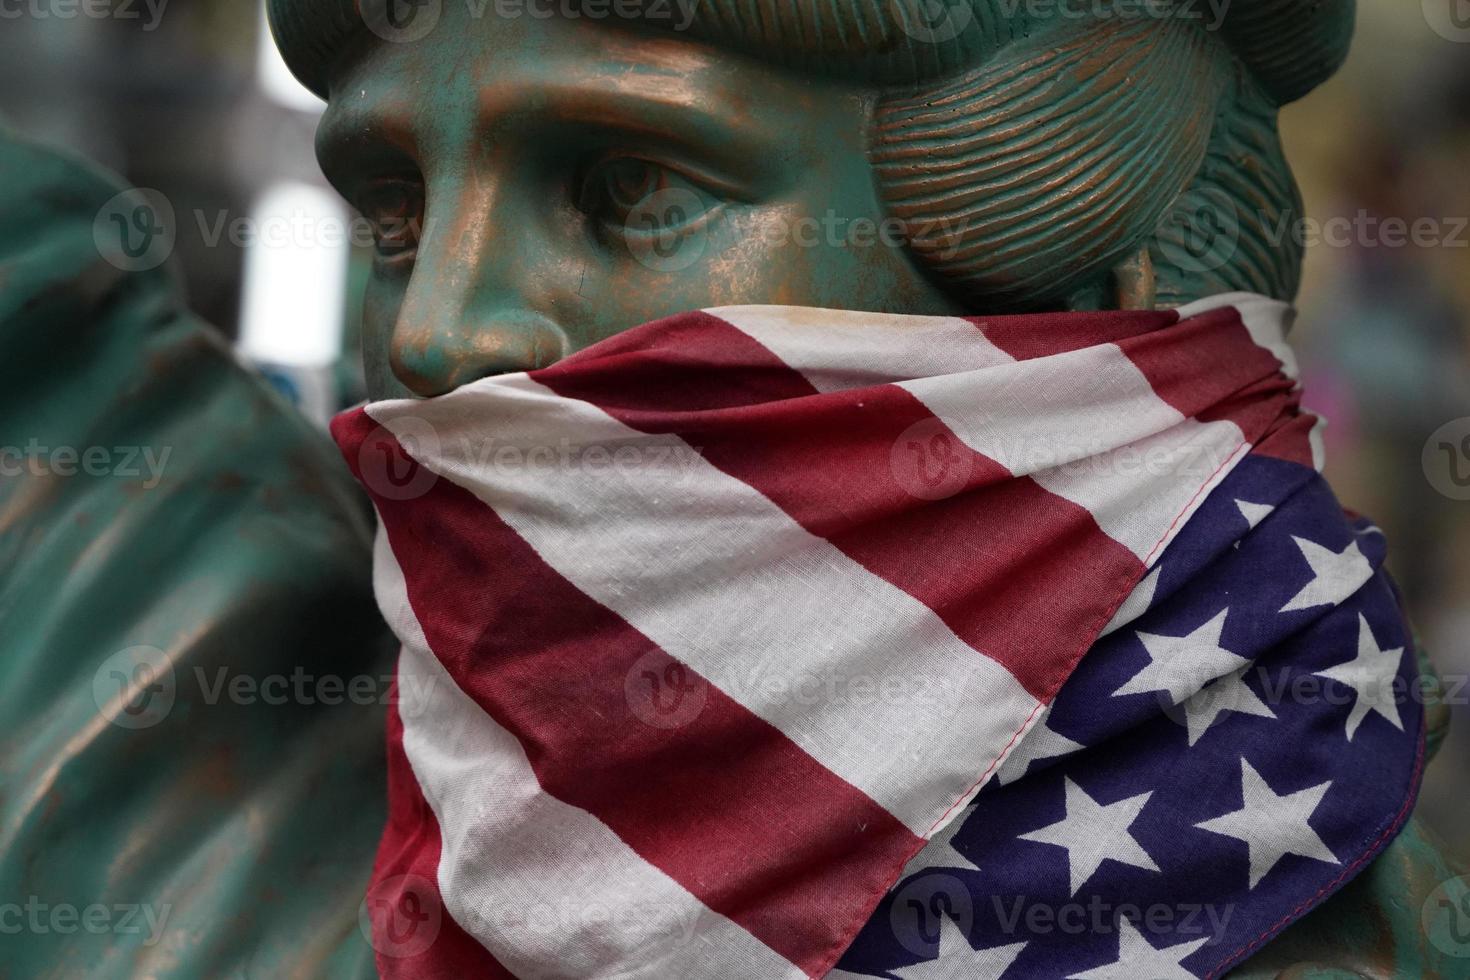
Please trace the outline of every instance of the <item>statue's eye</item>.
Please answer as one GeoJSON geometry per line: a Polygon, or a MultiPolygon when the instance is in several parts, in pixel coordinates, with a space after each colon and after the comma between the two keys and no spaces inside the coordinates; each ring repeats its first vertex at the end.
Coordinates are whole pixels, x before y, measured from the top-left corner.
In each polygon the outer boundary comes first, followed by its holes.
{"type": "Polygon", "coordinates": [[[658,235],[677,234],[700,219],[715,207],[716,202],[692,181],[666,166],[636,157],[616,157],[602,160],[591,167],[583,177],[577,206],[610,230],[628,235],[658,235]]]}
{"type": "Polygon", "coordinates": [[[357,207],[371,227],[377,252],[383,259],[393,259],[412,255],[417,249],[423,228],[425,195],[422,182],[410,179],[385,179],[371,183],[358,195],[357,207]]]}

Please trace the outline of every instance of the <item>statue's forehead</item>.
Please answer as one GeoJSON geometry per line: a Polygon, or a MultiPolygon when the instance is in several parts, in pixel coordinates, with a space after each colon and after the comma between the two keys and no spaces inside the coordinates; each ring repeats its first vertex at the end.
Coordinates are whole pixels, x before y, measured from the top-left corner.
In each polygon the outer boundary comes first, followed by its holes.
{"type": "Polygon", "coordinates": [[[1085,31],[1120,20],[1147,21],[1160,25],[1185,21],[1223,43],[1247,67],[1278,106],[1300,97],[1331,74],[1345,57],[1352,34],[1355,0],[1102,0],[1087,4],[1014,0],[559,0],[467,0],[453,3],[370,0],[267,0],[272,28],[292,69],[313,89],[325,95],[332,66],[344,46],[375,34],[394,43],[408,42],[471,19],[504,27],[561,17],[613,32],[631,27],[694,38],[793,68],[891,86],[927,85],[978,66],[1015,41],[1028,46],[1041,45],[1052,31],[1085,31]]]}
{"type": "Polygon", "coordinates": [[[465,14],[463,5],[446,5],[445,19],[436,30],[412,43],[379,42],[357,47],[353,56],[337,62],[321,143],[358,142],[364,133],[424,151],[423,139],[436,139],[445,153],[518,125],[545,122],[638,130],[718,151],[722,145],[775,155],[793,141],[820,138],[845,142],[861,153],[869,104],[865,88],[843,80],[804,78],[757,59],[738,56],[687,36],[613,29],[592,20],[559,18],[484,19],[465,14]]]}
{"type": "Polygon", "coordinates": [[[491,91],[501,86],[552,91],[591,86],[656,102],[679,100],[684,92],[697,88],[719,93],[730,113],[754,109],[748,85],[760,85],[758,65],[743,59],[731,59],[726,53],[684,35],[670,35],[633,30],[614,30],[586,18],[498,17],[477,14],[473,5],[447,4],[436,29],[409,42],[395,43],[377,39],[355,46],[355,56],[337,61],[332,95],[370,92],[396,88],[410,87],[434,101],[453,91],[491,91]]]}

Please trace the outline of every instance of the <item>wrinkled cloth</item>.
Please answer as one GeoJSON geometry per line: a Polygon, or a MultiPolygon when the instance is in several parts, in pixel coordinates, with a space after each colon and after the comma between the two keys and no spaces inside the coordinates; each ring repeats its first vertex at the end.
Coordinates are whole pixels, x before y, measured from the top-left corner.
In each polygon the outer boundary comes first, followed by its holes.
{"type": "Polygon", "coordinates": [[[1371,522],[1344,514],[1321,479],[1317,419],[1300,409],[1283,303],[1236,293],[1175,310],[955,318],[771,307],[702,310],[631,329],[542,370],[480,380],[434,400],[377,402],[339,416],[333,434],[381,518],[374,573],[379,605],[402,645],[389,727],[390,811],[368,899],[383,976],[803,977],[832,976],[1216,976],[1340,887],[1395,836],[1411,808],[1422,764],[1423,720],[1411,641],[1371,522]]]}

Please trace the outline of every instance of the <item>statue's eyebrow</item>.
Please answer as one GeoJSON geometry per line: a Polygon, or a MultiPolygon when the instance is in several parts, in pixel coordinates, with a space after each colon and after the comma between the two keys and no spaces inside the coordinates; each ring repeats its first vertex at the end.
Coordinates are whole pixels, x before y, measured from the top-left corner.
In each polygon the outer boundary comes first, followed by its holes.
{"type": "Polygon", "coordinates": [[[320,122],[316,136],[316,154],[324,173],[331,179],[362,163],[364,154],[377,154],[407,163],[417,158],[417,148],[411,107],[404,104],[365,99],[365,93],[362,101],[344,98],[330,103],[320,122]]]}
{"type": "Polygon", "coordinates": [[[536,125],[551,125],[631,133],[713,154],[731,156],[733,164],[751,163],[746,157],[754,153],[775,153],[780,144],[776,131],[758,115],[732,117],[726,102],[715,93],[682,75],[655,73],[643,70],[590,72],[583,76],[545,80],[523,90],[486,88],[480,92],[481,131],[503,120],[534,115],[536,125]]]}
{"type": "MultiPolygon", "coordinates": [[[[524,130],[527,138],[552,127],[569,127],[583,132],[630,133],[727,162],[733,170],[749,170],[777,157],[782,141],[776,126],[761,114],[745,109],[748,93],[734,90],[719,73],[707,72],[700,58],[648,58],[634,65],[615,59],[581,65],[576,72],[567,72],[565,64],[553,64],[522,79],[480,86],[476,94],[476,131],[483,135],[508,126],[508,131],[524,130]]],[[[411,160],[427,134],[415,132],[423,110],[408,93],[393,100],[356,94],[350,85],[340,97],[333,97],[317,134],[318,159],[329,175],[361,165],[365,152],[411,160]]]]}

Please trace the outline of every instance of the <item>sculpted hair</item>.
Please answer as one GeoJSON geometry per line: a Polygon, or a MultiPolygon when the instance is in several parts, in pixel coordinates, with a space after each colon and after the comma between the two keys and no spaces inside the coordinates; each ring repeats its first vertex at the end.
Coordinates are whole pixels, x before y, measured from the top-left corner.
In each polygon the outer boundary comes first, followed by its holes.
{"type": "MultiPolygon", "coordinates": [[[[1101,294],[1108,270],[1146,249],[1156,274],[1158,306],[1176,305],[1217,291],[1248,290],[1290,300],[1299,282],[1301,254],[1293,236],[1280,234],[1300,216],[1300,200],[1275,129],[1277,109],[1327,79],[1346,55],[1353,27],[1354,0],[1165,0],[952,0],[934,16],[933,0],[637,0],[645,27],[656,30],[687,22],[687,35],[785,67],[873,86],[877,97],[869,151],[879,189],[922,268],[964,301],[986,311],[1049,308],[1101,294]]],[[[386,0],[270,0],[271,26],[291,69],[313,90],[328,96],[331,64],[353,44],[370,42],[360,5],[386,0]]]]}

